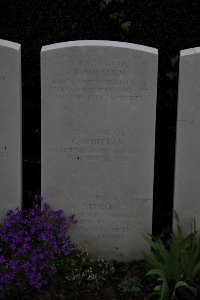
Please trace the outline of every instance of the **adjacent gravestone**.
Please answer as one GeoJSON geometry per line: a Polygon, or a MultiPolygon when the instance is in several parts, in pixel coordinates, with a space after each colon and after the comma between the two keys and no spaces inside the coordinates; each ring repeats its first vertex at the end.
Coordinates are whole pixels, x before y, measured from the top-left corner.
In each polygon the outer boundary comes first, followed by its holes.
{"type": "Polygon", "coordinates": [[[22,162],[21,155],[21,48],[19,44],[3,40],[0,40],[0,213],[2,217],[8,209],[14,209],[21,206],[22,197],[21,193],[21,182],[22,178],[21,173],[21,166],[22,162]]]}
{"type": "Polygon", "coordinates": [[[177,125],[176,159],[175,176],[174,207],[183,223],[185,231],[189,231],[192,218],[196,217],[197,229],[200,229],[200,137],[199,139],[200,133],[200,48],[194,48],[181,51],[180,56],[179,85],[178,110],[177,125]]]}
{"type": "Polygon", "coordinates": [[[141,233],[151,232],[152,224],[152,219],[155,123],[156,117],[157,65],[157,50],[152,48],[128,43],[105,41],[75,41],[46,46],[42,48],[41,56],[42,96],[42,194],[47,202],[54,208],[64,209],[66,214],[75,213],[79,223],[73,227],[70,232],[72,240],[88,250],[92,256],[100,256],[106,259],[115,259],[119,261],[128,261],[142,257],[140,250],[149,249],[141,233]]]}

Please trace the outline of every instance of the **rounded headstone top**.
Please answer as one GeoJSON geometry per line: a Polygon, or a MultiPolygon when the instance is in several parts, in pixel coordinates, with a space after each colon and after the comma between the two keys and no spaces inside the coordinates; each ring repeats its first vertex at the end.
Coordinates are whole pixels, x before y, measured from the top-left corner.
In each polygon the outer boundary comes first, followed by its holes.
{"type": "Polygon", "coordinates": [[[42,52],[52,50],[56,50],[62,48],[74,47],[85,46],[101,46],[116,47],[130,49],[137,50],[154,54],[158,54],[158,50],[154,48],[136,44],[131,43],[114,41],[104,40],[81,40],[77,41],[73,41],[57,43],[49,45],[43,46],[41,50],[42,52]]]}
{"type": "Polygon", "coordinates": [[[19,51],[21,47],[21,45],[17,43],[1,39],[0,40],[0,48],[1,46],[11,48],[19,51]]]}
{"type": "Polygon", "coordinates": [[[180,51],[180,56],[184,56],[188,55],[199,54],[200,52],[200,47],[195,47],[193,48],[185,49],[180,51]]]}

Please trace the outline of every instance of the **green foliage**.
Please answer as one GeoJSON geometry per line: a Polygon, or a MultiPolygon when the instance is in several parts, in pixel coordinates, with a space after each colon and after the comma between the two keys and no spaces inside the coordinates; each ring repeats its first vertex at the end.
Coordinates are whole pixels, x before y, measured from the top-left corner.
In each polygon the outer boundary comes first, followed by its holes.
{"type": "Polygon", "coordinates": [[[169,69],[166,73],[166,76],[172,81],[178,77],[177,65],[179,61],[179,55],[177,55],[170,58],[170,71],[169,69]]]}
{"type": "Polygon", "coordinates": [[[190,234],[184,236],[179,220],[176,214],[175,215],[177,226],[177,232],[172,234],[171,240],[164,244],[161,239],[157,239],[149,235],[144,237],[152,249],[152,253],[143,253],[145,259],[148,264],[150,270],[147,275],[156,277],[158,282],[154,290],[154,293],[159,296],[159,300],[186,299],[190,300],[197,299],[198,289],[198,283],[200,280],[200,241],[197,237],[197,234],[194,221],[190,234]]]}
{"type": "Polygon", "coordinates": [[[171,57],[171,65],[172,67],[176,66],[177,62],[178,64],[179,59],[179,55],[175,55],[177,56],[171,57]]]}
{"type": "Polygon", "coordinates": [[[141,285],[141,280],[140,278],[136,276],[132,276],[129,274],[124,278],[118,286],[119,291],[121,295],[132,295],[136,293],[141,291],[142,283],[141,285]]]}
{"type": "Polygon", "coordinates": [[[123,22],[121,25],[121,29],[125,31],[128,31],[131,26],[131,22],[129,21],[125,21],[127,22],[123,22]]]}
{"type": "Polygon", "coordinates": [[[57,263],[58,272],[64,281],[66,287],[75,290],[79,289],[80,285],[91,283],[95,285],[98,289],[104,283],[114,271],[113,264],[104,260],[99,258],[95,260],[89,258],[87,252],[77,248],[73,252],[68,258],[62,257],[57,263]]]}
{"type": "Polygon", "coordinates": [[[123,3],[127,0],[101,0],[100,3],[100,8],[101,10],[104,9],[111,4],[116,3],[123,3]]]}
{"type": "Polygon", "coordinates": [[[124,17],[124,12],[122,11],[117,11],[115,12],[114,12],[109,15],[111,19],[117,20],[121,22],[122,22],[122,18],[124,17]]]}
{"type": "Polygon", "coordinates": [[[170,70],[166,72],[166,76],[172,81],[177,77],[177,72],[174,70],[170,70]]]}
{"type": "Polygon", "coordinates": [[[130,29],[131,25],[131,21],[129,19],[128,21],[124,11],[124,5],[126,1],[127,0],[101,0],[99,4],[100,10],[100,11],[107,10],[107,8],[110,12],[109,17],[117,22],[122,30],[124,31],[128,31],[130,29]]]}

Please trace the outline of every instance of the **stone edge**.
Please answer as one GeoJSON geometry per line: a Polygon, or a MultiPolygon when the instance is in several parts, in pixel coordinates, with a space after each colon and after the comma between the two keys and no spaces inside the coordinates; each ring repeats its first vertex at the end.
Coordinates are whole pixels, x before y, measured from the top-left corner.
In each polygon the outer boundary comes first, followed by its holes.
{"type": "Polygon", "coordinates": [[[21,49],[21,45],[17,43],[1,39],[0,40],[0,46],[11,48],[19,51],[21,49]]]}
{"type": "Polygon", "coordinates": [[[196,54],[199,54],[200,52],[200,47],[193,47],[195,48],[191,48],[185,49],[180,51],[180,55],[181,57],[184,56],[196,54]]]}
{"type": "Polygon", "coordinates": [[[46,45],[42,47],[41,52],[49,51],[51,50],[55,50],[63,48],[73,47],[86,46],[106,46],[130,49],[135,50],[137,50],[154,54],[158,55],[158,50],[155,48],[150,47],[136,44],[131,43],[114,41],[96,40],[83,40],[79,41],[73,41],[57,43],[49,45],[46,45]]]}

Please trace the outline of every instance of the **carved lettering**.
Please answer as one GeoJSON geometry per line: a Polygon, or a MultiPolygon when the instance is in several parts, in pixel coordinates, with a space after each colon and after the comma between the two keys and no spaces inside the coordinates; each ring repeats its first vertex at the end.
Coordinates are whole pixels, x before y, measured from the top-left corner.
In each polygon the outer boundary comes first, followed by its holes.
{"type": "Polygon", "coordinates": [[[2,145],[4,146],[0,146],[0,158],[4,158],[8,157],[8,150],[6,145],[2,145]]]}
{"type": "Polygon", "coordinates": [[[92,103],[102,101],[111,101],[115,103],[121,103],[132,104],[143,101],[148,88],[145,80],[133,80],[128,79],[124,80],[119,78],[120,76],[124,76],[128,69],[129,65],[126,61],[109,61],[104,60],[100,61],[92,60],[83,60],[73,60],[71,63],[71,74],[70,78],[62,79],[64,78],[53,78],[49,85],[50,88],[55,95],[57,99],[61,99],[71,101],[85,102],[86,101],[92,103]],[[76,86],[72,85],[74,80],[76,80],[76,86]]]}
{"type": "Polygon", "coordinates": [[[128,135],[126,134],[124,129],[119,129],[114,131],[110,129],[94,129],[92,130],[87,128],[79,129],[72,129],[72,135],[69,139],[69,141],[66,145],[62,145],[56,146],[49,145],[48,152],[53,153],[61,153],[66,154],[65,159],[72,161],[113,161],[111,162],[118,161],[130,161],[139,156],[144,154],[145,150],[138,146],[134,148],[129,147],[129,142],[128,135]]]}
{"type": "Polygon", "coordinates": [[[0,74],[0,86],[3,87],[7,86],[8,77],[6,75],[0,74]]]}

